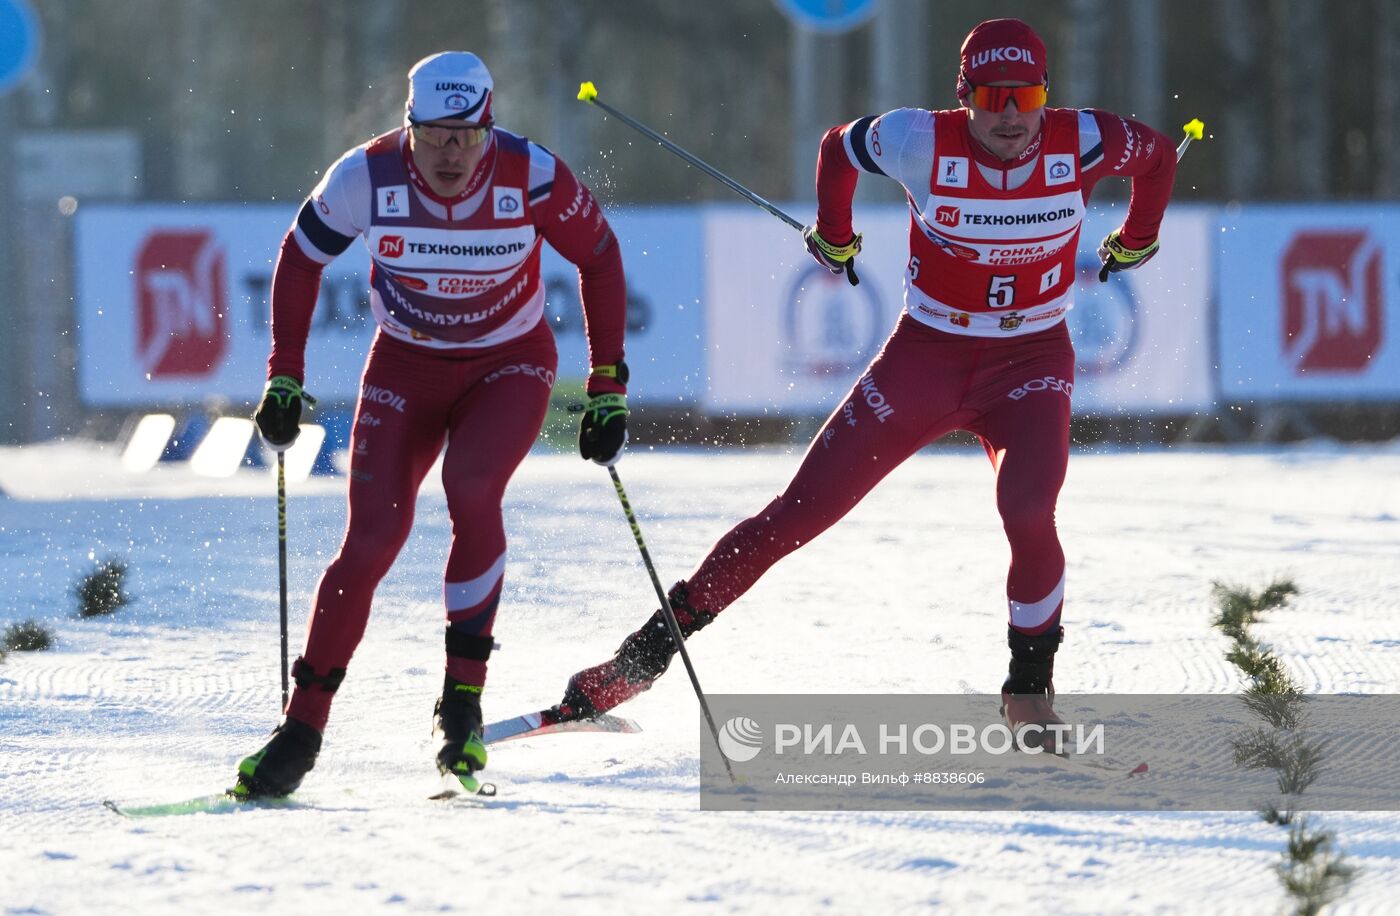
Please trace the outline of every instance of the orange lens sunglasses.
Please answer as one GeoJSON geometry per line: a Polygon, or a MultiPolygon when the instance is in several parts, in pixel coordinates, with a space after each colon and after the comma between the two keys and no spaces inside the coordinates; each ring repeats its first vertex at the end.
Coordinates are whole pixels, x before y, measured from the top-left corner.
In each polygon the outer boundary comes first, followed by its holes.
{"type": "Polygon", "coordinates": [[[1011,101],[1015,101],[1018,111],[1024,112],[1039,109],[1047,103],[1048,91],[1044,84],[1025,86],[972,86],[971,101],[979,108],[996,113],[1003,111],[1011,101]]]}

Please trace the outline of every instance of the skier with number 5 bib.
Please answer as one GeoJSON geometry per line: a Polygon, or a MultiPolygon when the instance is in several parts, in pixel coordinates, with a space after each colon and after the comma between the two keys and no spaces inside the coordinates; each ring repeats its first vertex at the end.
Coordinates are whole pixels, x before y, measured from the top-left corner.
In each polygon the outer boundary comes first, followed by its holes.
{"type": "MultiPolygon", "coordinates": [[[[1102,111],[1049,108],[1045,45],[1029,25],[1011,18],[978,24],[963,43],[955,90],[961,107],[950,110],[899,109],[832,128],[821,142],[816,178],[818,206],[815,224],[803,232],[810,253],[836,276],[846,273],[863,240],[852,228],[852,200],[860,171],[888,177],[902,185],[910,206],[910,252],[905,275],[905,312],[882,349],[812,442],[796,475],[781,495],[722,537],[696,569],[671,589],[668,599],[684,636],[690,637],[746,592],[769,567],[840,520],[886,475],[918,450],[955,429],[978,435],[994,467],[996,502],[1012,552],[1007,583],[1009,674],[1001,688],[1003,714],[1010,726],[1057,724],[1052,677],[1066,583],[1065,560],[1055,525],[1055,509],[1068,458],[1074,355],[1065,319],[1073,298],[1077,244],[1089,194],[1100,179],[1115,176],[1133,180],[1126,221],[1098,249],[1105,273],[1138,268],[1158,250],[1158,229],[1172,190],[1176,161],[1171,140],[1151,127],[1102,111]]],[[[587,718],[645,692],[666,669],[677,649],[659,610],[604,663],[573,675],[557,711],[564,718],[587,718]]]]}
{"type": "Polygon", "coordinates": [[[296,440],[303,398],[304,353],[323,268],[362,235],[371,257],[370,304],[379,326],[364,370],[351,439],[347,525],[342,545],[317,585],[304,651],[291,668],[296,685],[282,722],[267,745],[240,763],[236,796],[284,796],[296,788],[317,759],[333,696],[365,630],[373,593],[409,536],[418,488],[445,446],[442,475],[453,534],[444,576],[446,673],[435,721],[442,737],[436,765],[470,788],[486,761],[480,701],[506,562],[501,504],[505,486],[541,431],[558,363],[554,338],[545,316],[539,250],[545,241],[578,267],[591,366],[579,443],[583,457],[610,466],[619,458],[626,440],[625,281],[619,246],[596,199],[557,156],[533,142],[493,126],[493,81],[481,59],[469,52],[443,52],[424,59],[411,69],[404,125],[345,153],[311,193],[283,241],[272,287],[272,345],[266,390],[255,419],[266,442],[280,452],[296,440]]]}

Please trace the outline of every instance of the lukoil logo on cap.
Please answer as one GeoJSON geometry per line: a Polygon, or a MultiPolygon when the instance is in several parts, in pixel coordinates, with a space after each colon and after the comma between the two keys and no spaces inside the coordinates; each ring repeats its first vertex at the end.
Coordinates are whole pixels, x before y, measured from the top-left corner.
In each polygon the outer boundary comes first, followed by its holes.
{"type": "Polygon", "coordinates": [[[1004,47],[988,49],[976,52],[971,55],[970,61],[972,69],[977,69],[988,63],[1007,61],[1028,63],[1033,65],[1037,63],[1031,49],[1015,47],[1004,47]]]}
{"type": "Polygon", "coordinates": [[[430,56],[418,62],[409,72],[410,87],[406,113],[410,121],[423,122],[441,119],[457,119],[481,123],[491,121],[492,78],[485,65],[478,56],[469,52],[449,51],[430,56]]]}

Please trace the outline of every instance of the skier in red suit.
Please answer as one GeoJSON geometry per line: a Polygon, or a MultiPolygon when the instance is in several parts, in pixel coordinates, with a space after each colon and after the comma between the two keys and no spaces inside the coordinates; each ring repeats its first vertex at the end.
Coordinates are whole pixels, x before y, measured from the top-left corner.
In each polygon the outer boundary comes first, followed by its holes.
{"type": "Polygon", "coordinates": [[[436,721],[444,736],[436,761],[443,772],[467,778],[486,764],[480,703],[507,554],[501,508],[505,486],[541,430],[557,368],[556,345],[545,315],[539,251],[545,241],[578,267],[591,366],[580,436],[581,455],[608,466],[619,458],[626,439],[625,280],[619,246],[596,199],[557,156],[531,141],[493,126],[493,81],[481,59],[469,52],[446,52],[427,57],[412,68],[404,125],[344,154],[311,193],[282,244],[272,286],[272,345],[266,390],[255,419],[267,444],[280,451],[295,441],[301,410],[305,347],[323,268],[361,236],[371,254],[370,303],[378,328],[363,374],[351,439],[347,526],[340,549],[318,583],[304,651],[291,669],[296,683],[284,720],[267,746],[240,763],[237,792],[246,796],[281,796],[293,791],[316,762],[332,699],[366,627],[373,593],[409,536],[418,488],[445,445],[442,475],[454,533],[444,578],[446,675],[436,721]]]}
{"type": "MultiPolygon", "coordinates": [[[[910,208],[910,253],[905,274],[905,312],[882,349],[810,445],[800,469],[781,496],[723,536],[697,568],[669,591],[669,602],[687,638],[744,594],[770,566],[844,517],[884,476],[921,448],[955,429],[978,435],[995,471],[996,501],[1013,554],[1007,579],[1009,675],[1002,687],[1003,713],[1012,728],[1058,723],[1053,707],[1053,659],[1062,637],[1065,558],[1055,529],[1055,506],[1067,465],[1075,358],[1064,317],[1072,304],[1077,243],[1088,197],[1099,180],[1113,175],[1133,180],[1125,223],[1104,240],[1098,252],[1109,272],[1140,267],[1157,251],[1159,226],[1171,193],[1176,164],[1172,142],[1151,127],[1104,111],[1049,108],[1045,44],[1024,21],[1001,19],[980,23],[963,42],[956,92],[961,107],[949,110],[900,109],[833,128],[822,140],[817,170],[817,217],[804,234],[810,253],[834,274],[844,274],[862,243],[852,224],[852,200],[860,171],[889,177],[902,184],[910,208]]],[[[566,718],[594,716],[646,690],[667,668],[676,648],[659,610],[609,660],[573,676],[557,711],[566,718]]],[[[1032,744],[1044,729],[1025,732],[1032,744]]]]}

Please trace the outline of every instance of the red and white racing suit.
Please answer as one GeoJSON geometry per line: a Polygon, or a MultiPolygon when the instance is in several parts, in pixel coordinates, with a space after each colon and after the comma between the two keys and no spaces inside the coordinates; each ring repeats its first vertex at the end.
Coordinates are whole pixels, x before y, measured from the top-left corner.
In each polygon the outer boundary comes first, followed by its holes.
{"type": "MultiPolygon", "coordinates": [[[[332,694],[314,681],[346,667],[366,628],[373,593],[409,536],[418,488],[445,445],[442,475],[453,532],[443,589],[449,632],[448,674],[469,685],[484,685],[492,628],[502,587],[506,548],[501,509],[503,489],[541,430],[557,367],[556,343],[544,315],[544,288],[540,281],[540,245],[546,241],[578,267],[592,365],[616,364],[623,356],[625,283],[619,247],[596,199],[556,156],[527,139],[495,129],[463,194],[451,200],[436,196],[414,167],[405,130],[389,132],[345,154],[312,192],[284,240],[273,283],[270,374],[304,378],[304,351],[322,269],[361,235],[372,257],[370,304],[379,327],[364,370],[351,439],[347,524],[343,543],[317,585],[302,662],[314,677],[293,694],[287,713],[321,730],[326,723],[332,694]]],[[[589,393],[624,391],[614,380],[594,376],[589,393]]]]}
{"type": "Polygon", "coordinates": [[[689,577],[686,596],[691,607],[716,614],[742,595],[777,560],[816,537],[846,514],[888,473],[919,449],[953,430],[967,430],[981,438],[996,472],[996,501],[1013,554],[1006,587],[1011,626],[1030,635],[1058,626],[1065,588],[1065,562],[1055,525],[1055,505],[1066,471],[1075,358],[1064,319],[1073,299],[1076,249],[1088,195],[1098,179],[1114,175],[1133,178],[1131,200],[1121,239],[1130,248],[1146,247],[1156,238],[1175,175],[1174,149],[1167,137],[1137,122],[1096,110],[1046,109],[1041,130],[1023,155],[1011,163],[994,158],[970,135],[966,110],[901,109],[831,129],[823,140],[817,171],[818,229],[824,238],[840,245],[853,237],[851,205],[859,171],[890,176],[905,188],[910,208],[910,256],[905,275],[905,311],[885,345],[817,435],[787,489],[757,514],[725,534],[689,577]]]}

